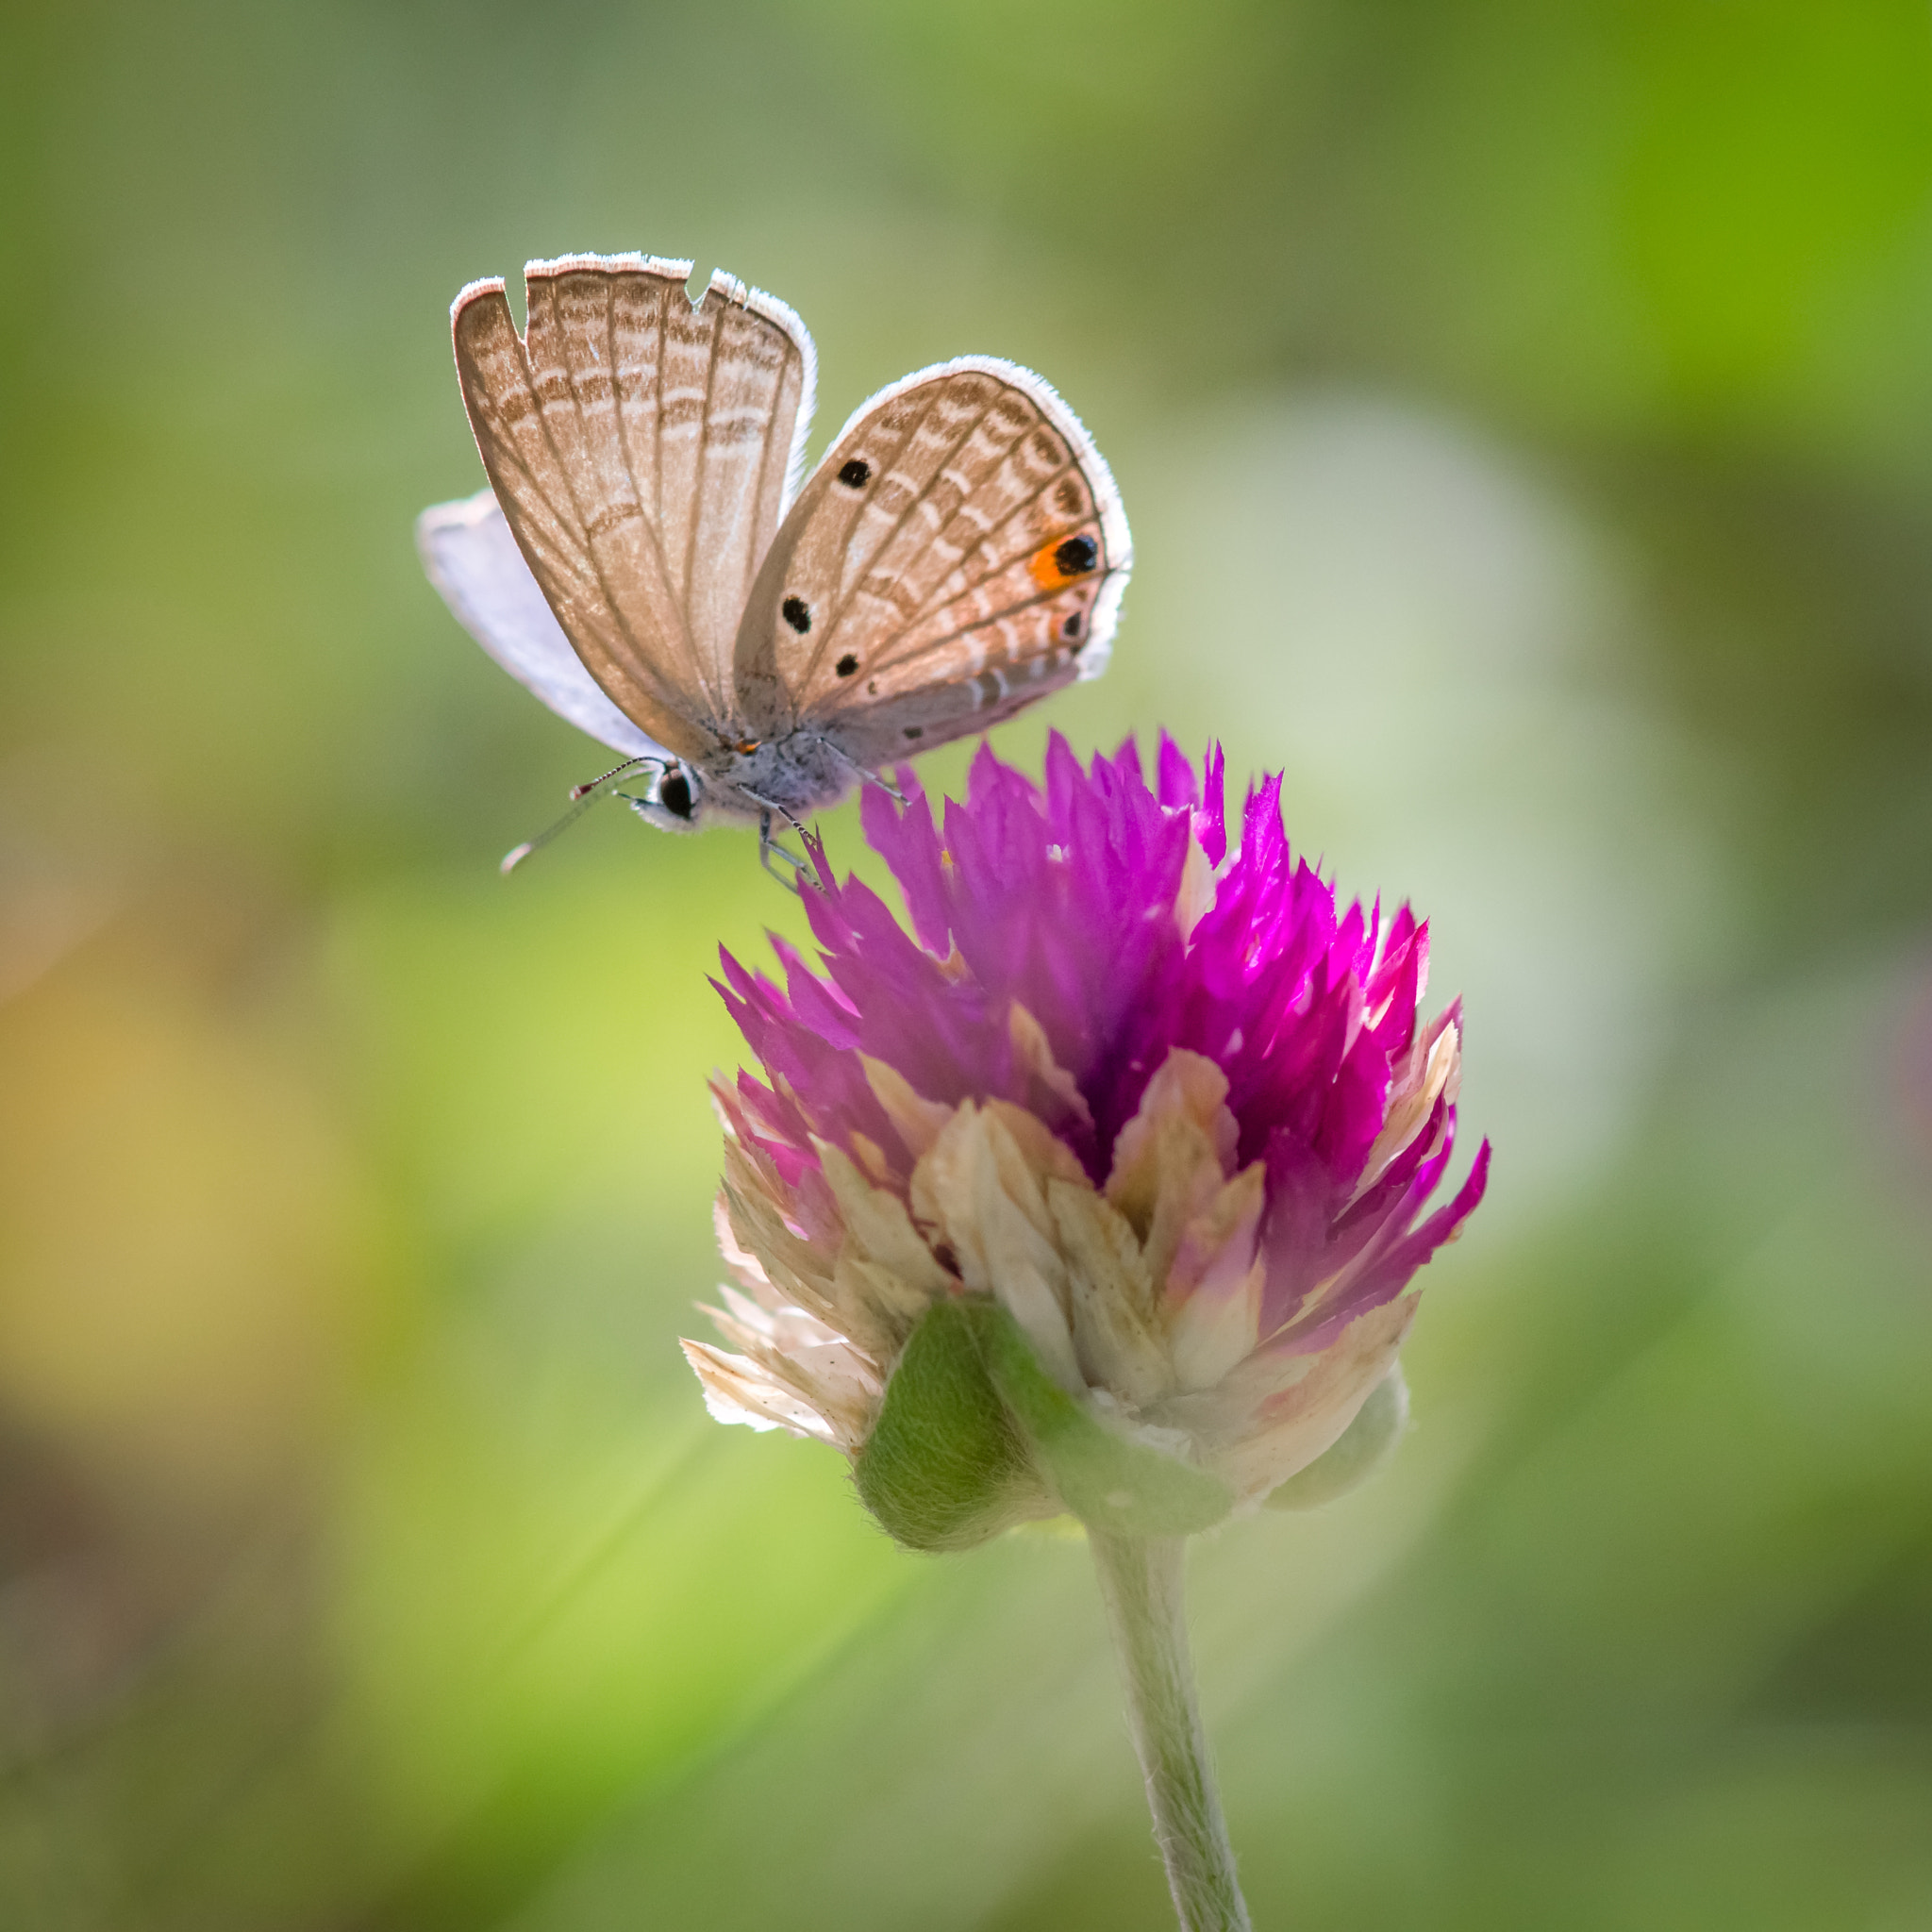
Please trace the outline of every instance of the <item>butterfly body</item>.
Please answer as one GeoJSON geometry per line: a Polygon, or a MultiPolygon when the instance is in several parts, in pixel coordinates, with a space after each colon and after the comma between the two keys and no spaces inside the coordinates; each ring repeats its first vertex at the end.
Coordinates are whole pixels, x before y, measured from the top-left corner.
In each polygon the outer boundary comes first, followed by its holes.
{"type": "Polygon", "coordinates": [[[724,746],[714,757],[691,761],[691,768],[701,781],[695,794],[693,828],[715,823],[758,823],[767,811],[796,821],[841,802],[860,779],[861,773],[839,756],[828,740],[808,730],[795,730],[749,748],[724,746]]]}
{"type": "Polygon", "coordinates": [[[636,257],[582,257],[527,266],[528,329],[518,333],[499,280],[470,284],[451,310],[459,381],[492,490],[424,512],[417,537],[429,575],[465,627],[553,709],[655,774],[636,807],[664,829],[806,817],[906,757],[1001,722],[1055,689],[1103,669],[1132,555],[1124,514],[1106,464],[1074,414],[1040,377],[996,358],[966,358],[905,377],[863,405],[801,484],[816,361],[809,336],[788,307],[720,274],[692,304],[686,263],[636,257]]]}

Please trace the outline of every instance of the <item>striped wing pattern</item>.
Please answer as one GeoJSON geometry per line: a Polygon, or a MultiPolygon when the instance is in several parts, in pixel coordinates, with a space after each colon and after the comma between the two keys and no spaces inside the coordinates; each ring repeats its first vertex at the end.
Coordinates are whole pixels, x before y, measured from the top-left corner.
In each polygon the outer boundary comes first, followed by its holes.
{"type": "Polygon", "coordinates": [[[508,526],[494,492],[487,489],[470,499],[430,507],[417,520],[417,543],[427,575],[454,614],[493,659],[558,715],[628,759],[661,755],[664,750],[622,712],[593,680],[567,639],[508,526]]]}
{"type": "Polygon", "coordinates": [[[737,652],[741,689],[775,680],[792,724],[822,727],[850,758],[872,769],[950,738],[985,729],[1056,688],[1103,668],[1131,554],[1125,518],[1109,472],[1074,415],[1043,381],[1012,364],[970,358],[910,377],[875,396],[846,426],[786,518],[752,591],[737,652]]]}
{"type": "Polygon", "coordinates": [[[685,291],[691,264],[642,258],[576,257],[526,267],[527,335],[519,338],[499,279],[470,285],[452,308],[460,387],[487,471],[520,546],[578,656],[605,691],[646,733],[684,758],[702,758],[741,724],[732,651],[746,598],[791,492],[809,411],[814,368],[810,339],[788,308],[721,274],[694,308],[685,291]]]}

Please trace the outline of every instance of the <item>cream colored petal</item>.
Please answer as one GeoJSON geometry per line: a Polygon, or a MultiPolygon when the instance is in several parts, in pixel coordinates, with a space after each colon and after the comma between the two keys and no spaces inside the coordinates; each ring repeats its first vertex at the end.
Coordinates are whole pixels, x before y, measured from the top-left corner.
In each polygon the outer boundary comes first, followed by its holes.
{"type": "Polygon", "coordinates": [[[850,1136],[853,1156],[861,1170],[872,1182],[882,1187],[891,1185],[894,1177],[891,1166],[879,1145],[867,1136],[855,1130],[850,1136]]]}
{"type": "Polygon", "coordinates": [[[714,1234],[722,1258],[736,1281],[763,1307],[774,1308],[785,1305],[784,1299],[773,1287],[758,1259],[741,1244],[731,1228],[727,1202],[722,1187],[713,1203],[714,1234]]]}
{"type": "Polygon", "coordinates": [[[767,1308],[722,1283],[719,1291],[726,1307],[722,1310],[698,1305],[732,1341],[750,1349],[753,1343],[785,1352],[845,1340],[841,1333],[800,1307],[767,1308]]]}
{"type": "Polygon", "coordinates": [[[789,1200],[789,1190],[774,1162],[766,1149],[755,1141],[747,1141],[726,1132],[724,1152],[726,1177],[735,1177],[741,1188],[754,1189],[782,1209],[789,1200]]]}
{"type": "Polygon", "coordinates": [[[1255,1260],[1260,1224],[1266,1202],[1266,1166],[1257,1160],[1226,1183],[1182,1226],[1163,1284],[1163,1302],[1171,1311],[1197,1294],[1230,1294],[1244,1281],[1255,1260]]]}
{"type": "Polygon", "coordinates": [[[1257,1344],[1262,1295],[1266,1275],[1265,1264],[1257,1257],[1237,1282],[1197,1291],[1181,1302],[1169,1320],[1168,1345],[1175,1380],[1184,1391],[1212,1390],[1253,1352],[1257,1344]]]}
{"type": "Polygon", "coordinates": [[[1189,940],[1197,924],[1213,905],[1217,888],[1215,872],[1200,843],[1191,836],[1174,909],[1175,921],[1184,941],[1189,940]]]}
{"type": "Polygon", "coordinates": [[[842,1447],[857,1448],[869,1437],[883,1395],[883,1380],[871,1362],[847,1343],[837,1341],[792,1352],[763,1363],[775,1380],[789,1384],[832,1426],[842,1447]]]}
{"type": "Polygon", "coordinates": [[[1085,1382],[1090,1388],[1109,1390],[1137,1407],[1160,1393],[1172,1384],[1167,1354],[1152,1319],[1154,1298],[1140,1243],[1128,1224],[1086,1183],[1054,1179],[1047,1183],[1047,1195],[1066,1269],[1074,1353],[1085,1382]]]}
{"type": "Polygon", "coordinates": [[[1041,1191],[1042,1175],[1032,1166],[997,1104],[982,1108],[965,1102],[915,1169],[911,1187],[913,1213],[951,1248],[966,1290],[994,1295],[1026,1332],[1046,1370],[1070,1391],[1078,1392],[1082,1384],[1066,1319],[1064,1272],[1055,1242],[1052,1218],[1041,1191]]]}
{"type": "MultiPolygon", "coordinates": [[[[942,1295],[921,1291],[890,1267],[847,1254],[841,1256],[834,1272],[835,1295],[841,1311],[866,1310],[863,1321],[854,1317],[851,1338],[883,1359],[894,1357],[921,1316],[942,1295]]],[[[950,1293],[958,1289],[954,1278],[940,1271],[950,1293]]]]}
{"type": "MultiPolygon", "coordinates": [[[[736,1323],[770,1339],[775,1323],[783,1310],[765,1308],[727,1285],[720,1284],[719,1291],[725,1304],[725,1313],[736,1323]]],[[[700,1310],[715,1321],[724,1319],[721,1311],[703,1304],[696,1304],[700,1310]]]]}
{"type": "MultiPolygon", "coordinates": [[[[722,1186],[730,1194],[756,1205],[781,1226],[785,1225],[790,1194],[769,1161],[758,1156],[739,1141],[727,1140],[724,1146],[722,1186]]],[[[745,1241],[742,1229],[733,1225],[740,1247],[758,1256],[758,1250],[745,1241]]]]}
{"type": "MultiPolygon", "coordinates": [[[[788,1348],[777,1348],[755,1334],[738,1327],[729,1317],[712,1311],[722,1329],[745,1349],[742,1357],[726,1357],[735,1377],[730,1389],[731,1398],[791,1425],[786,1396],[801,1403],[824,1424],[840,1446],[856,1449],[869,1435],[883,1391],[883,1377],[874,1364],[847,1341],[838,1337],[788,1348]]],[[[687,1357],[702,1344],[688,1344],[687,1357]]]]}
{"type": "Polygon", "coordinates": [[[764,1193],[754,1177],[749,1178],[727,1155],[725,1174],[720,1186],[727,1222],[738,1248],[753,1257],[768,1281],[781,1290],[789,1290],[797,1275],[815,1276],[823,1273],[810,1246],[787,1224],[782,1208],[764,1193]]]}
{"type": "Polygon", "coordinates": [[[860,1063],[872,1091],[916,1161],[925,1153],[952,1115],[952,1108],[920,1096],[896,1068],[861,1053],[860,1063]]]}
{"type": "Polygon", "coordinates": [[[1143,1245],[1150,1273],[1165,1296],[1188,1232],[1210,1212],[1223,1189],[1220,1165],[1208,1148],[1200,1129],[1191,1123],[1173,1119],[1162,1127],[1161,1139],[1166,1175],[1143,1245]]]}
{"type": "Polygon", "coordinates": [[[740,1244],[757,1257],[781,1305],[793,1304],[836,1325],[838,1321],[833,1257],[823,1255],[787,1228],[777,1209],[756,1191],[742,1192],[727,1178],[724,1189],[729,1223],[740,1244]]]}
{"type": "Polygon", "coordinates": [[[1072,1074],[1057,1063],[1043,1028],[1033,1015],[1016,1000],[1008,1008],[1008,1033],[1019,1065],[1027,1074],[1035,1091],[1029,1098],[1044,1097],[1049,1104],[1041,1110],[1054,1113],[1056,1105],[1090,1129],[1094,1124],[1091,1108],[1072,1074]]]}
{"type": "Polygon", "coordinates": [[[952,1211],[961,1208],[970,1196],[966,1177],[980,1131],[975,1103],[967,1100],[958,1107],[917,1162],[908,1187],[909,1209],[917,1226],[925,1231],[936,1244],[950,1241],[947,1222],[952,1211]]]}
{"type": "Polygon", "coordinates": [[[1381,1178],[1392,1162],[1409,1146],[1446,1091],[1453,1101],[1459,1075],[1460,1028],[1453,1015],[1443,1015],[1429,1031],[1418,1035],[1407,1062],[1392,1081],[1385,1124],[1372,1147],[1353,1201],[1381,1178]]]}
{"type": "Polygon", "coordinates": [[[708,1411],[720,1422],[744,1424],[760,1431],[781,1427],[795,1435],[838,1443],[838,1433],[830,1423],[795,1393],[777,1383],[758,1363],[697,1341],[684,1339],[680,1345],[702,1384],[708,1411]]]}
{"type": "Polygon", "coordinates": [[[731,1228],[723,1191],[714,1197],[713,1209],[714,1234],[724,1259],[735,1272],[761,1274],[762,1271],[755,1257],[741,1247],[731,1228]]]}
{"type": "Polygon", "coordinates": [[[1239,1129],[1224,1106],[1229,1085],[1224,1073],[1210,1058],[1183,1048],[1174,1048],[1149,1081],[1134,1117],[1125,1124],[1117,1140],[1108,1191],[1117,1207],[1128,1211],[1121,1197],[1139,1202],[1153,1191],[1147,1169],[1152,1154],[1151,1140],[1160,1121],[1174,1114],[1185,1116],[1210,1132],[1218,1145],[1224,1141],[1226,1155],[1231,1158],[1239,1129]]]}
{"type": "Polygon", "coordinates": [[[1185,1224],[1207,1205],[1227,1175],[1239,1138],[1238,1126],[1226,1107],[1227,1080],[1213,1060],[1176,1047],[1154,1074],[1136,1112],[1116,1141],[1113,1167],[1105,1191],[1108,1200],[1134,1226],[1147,1245],[1150,1271],[1157,1284],[1162,1283],[1185,1224]]]}
{"type": "Polygon", "coordinates": [[[1050,1127],[1024,1108],[998,1098],[986,1101],[983,1110],[1000,1124],[1040,1185],[1051,1177],[1084,1183],[1087,1176],[1077,1158],[1050,1127]]]}
{"type": "Polygon", "coordinates": [[[895,1192],[871,1187],[849,1158],[830,1143],[815,1142],[823,1172],[845,1231],[824,1292],[841,1331],[879,1360],[891,1360],[930,1302],[958,1286],[932,1255],[895,1192]]]}
{"type": "Polygon", "coordinates": [[[905,1204],[894,1192],[870,1186],[852,1162],[837,1148],[827,1143],[815,1143],[822,1168],[846,1229],[846,1253],[860,1260],[876,1262],[899,1277],[914,1293],[930,1299],[950,1291],[954,1278],[941,1267],[915,1227],[905,1204]]]}
{"type": "Polygon", "coordinates": [[[1167,1278],[1164,1305],[1168,1315],[1168,1341],[1176,1380],[1184,1390],[1213,1388],[1257,1347],[1266,1268],[1257,1250],[1266,1195],[1264,1164],[1257,1161],[1219,1191],[1210,1205],[1185,1227],[1167,1278]]]}
{"type": "MultiPolygon", "coordinates": [[[[1328,1349],[1312,1357],[1291,1358],[1310,1364],[1287,1374],[1255,1405],[1247,1429],[1218,1461],[1243,1500],[1258,1500],[1321,1455],[1337,1441],[1395,1360],[1416,1310],[1416,1297],[1407,1295],[1368,1312],[1350,1324],[1328,1349]]],[[[1252,1357],[1229,1380],[1236,1383],[1253,1366],[1257,1386],[1265,1379],[1266,1357],[1252,1357]]]]}

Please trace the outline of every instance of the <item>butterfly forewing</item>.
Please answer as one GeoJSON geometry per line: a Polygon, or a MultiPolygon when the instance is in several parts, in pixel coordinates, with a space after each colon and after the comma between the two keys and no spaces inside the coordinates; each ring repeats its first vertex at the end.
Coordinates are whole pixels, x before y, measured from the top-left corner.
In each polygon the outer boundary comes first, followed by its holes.
{"type": "Polygon", "coordinates": [[[1121,586],[1131,559],[1125,521],[1108,469],[1072,412],[1041,380],[1009,364],[974,358],[924,373],[887,391],[859,412],[813,475],[780,530],[753,591],[740,641],[741,680],[764,673],[782,689],[792,723],[822,725],[849,758],[871,766],[990,724],[1104,661],[1121,586]]]}
{"type": "Polygon", "coordinates": [[[695,308],[685,291],[690,264],[636,258],[584,257],[527,266],[528,335],[519,340],[499,282],[474,285],[454,310],[458,374],[485,463],[521,547],[585,665],[622,708],[654,737],[687,758],[705,755],[737,722],[730,659],[744,599],[780,517],[808,413],[813,371],[810,340],[788,308],[720,275],[695,308]]]}
{"type": "Polygon", "coordinates": [[[664,320],[663,373],[658,440],[659,525],[667,567],[686,619],[695,661],[719,722],[735,721],[731,658],[744,605],[789,494],[797,425],[808,375],[808,341],[801,327],[796,340],[772,317],[746,306],[749,291],[718,278],[700,308],[672,306],[664,320]]]}

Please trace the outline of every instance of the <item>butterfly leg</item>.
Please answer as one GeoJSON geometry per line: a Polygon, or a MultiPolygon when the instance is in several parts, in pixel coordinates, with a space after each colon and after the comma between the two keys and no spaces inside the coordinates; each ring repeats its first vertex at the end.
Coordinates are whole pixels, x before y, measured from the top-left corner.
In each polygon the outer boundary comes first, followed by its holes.
{"type": "Polygon", "coordinates": [[[792,879],[808,876],[808,869],[806,861],[782,844],[772,834],[773,812],[768,809],[761,814],[759,828],[760,861],[766,871],[775,877],[781,876],[773,862],[774,858],[781,858],[793,868],[792,879]]]}
{"type": "Polygon", "coordinates": [[[845,753],[828,738],[818,734],[817,739],[833,756],[857,774],[863,783],[872,785],[885,792],[893,802],[902,807],[908,803],[903,792],[877,772],[861,764],[845,753]]]}

